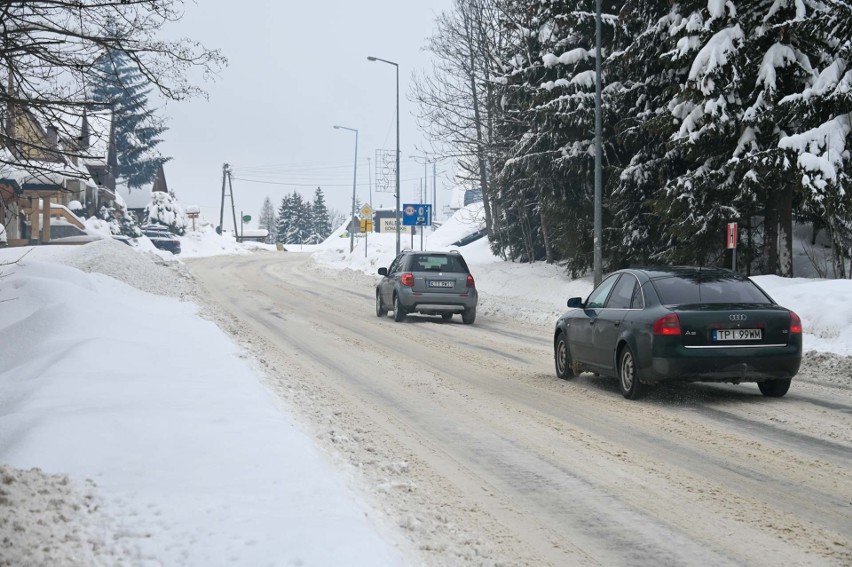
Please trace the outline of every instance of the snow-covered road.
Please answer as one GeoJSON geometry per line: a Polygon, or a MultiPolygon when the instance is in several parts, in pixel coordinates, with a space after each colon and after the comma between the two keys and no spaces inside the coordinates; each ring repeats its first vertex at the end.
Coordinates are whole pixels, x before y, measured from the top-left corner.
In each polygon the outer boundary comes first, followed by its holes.
{"type": "Polygon", "coordinates": [[[845,378],[852,374],[852,359],[830,355],[808,356],[789,394],[780,400],[763,398],[755,385],[676,385],[658,388],[640,403],[623,400],[615,382],[585,374],[569,382],[556,379],[552,369],[551,328],[481,315],[474,326],[413,315],[404,323],[374,316],[373,278],[355,271],[323,269],[311,263],[308,255],[290,253],[215,257],[190,261],[189,269],[204,287],[205,312],[249,351],[271,388],[290,404],[323,446],[362,477],[364,490],[421,550],[428,565],[780,565],[849,565],[852,561],[852,393],[845,378]]]}

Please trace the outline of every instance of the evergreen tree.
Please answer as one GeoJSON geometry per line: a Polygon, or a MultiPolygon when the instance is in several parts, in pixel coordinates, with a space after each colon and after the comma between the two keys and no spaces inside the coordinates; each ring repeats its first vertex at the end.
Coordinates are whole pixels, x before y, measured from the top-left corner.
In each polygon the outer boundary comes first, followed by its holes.
{"type": "Polygon", "coordinates": [[[269,197],[266,197],[262,205],[258,220],[258,224],[259,228],[268,230],[268,234],[266,239],[266,243],[271,244],[277,242],[277,219],[274,207],[269,197]]]}
{"type": "Polygon", "coordinates": [[[142,232],[137,219],[133,212],[128,210],[123,200],[114,200],[109,206],[103,205],[98,212],[98,217],[108,223],[111,234],[128,236],[134,238],[141,236],[142,232]]]}
{"type": "Polygon", "coordinates": [[[312,219],[311,234],[309,238],[310,243],[315,244],[323,242],[332,232],[330,217],[322,189],[318,187],[315,192],[312,204],[312,219]]]}
{"type": "Polygon", "coordinates": [[[152,201],[147,206],[145,210],[145,219],[146,224],[158,224],[166,226],[170,232],[181,236],[185,233],[187,224],[185,215],[182,207],[175,197],[169,193],[156,191],[152,193],[152,201]]]}
{"type": "Polygon", "coordinates": [[[284,196],[278,209],[277,218],[276,242],[287,244],[288,243],[288,236],[290,232],[292,200],[291,196],[284,196]]]}
{"type": "Polygon", "coordinates": [[[286,240],[288,244],[305,244],[310,234],[310,202],[306,202],[298,192],[294,191],[290,198],[290,206],[287,212],[289,216],[289,229],[287,233],[286,240]]]}
{"type": "MultiPolygon", "coordinates": [[[[501,142],[507,146],[502,152],[502,166],[498,178],[504,229],[510,257],[532,261],[542,258],[549,260],[567,259],[571,271],[582,272],[592,264],[592,221],[594,186],[594,150],[595,32],[594,1],[581,2],[507,3],[501,18],[514,40],[507,43],[509,49],[502,56],[507,71],[500,82],[503,105],[497,129],[501,142]]],[[[604,2],[604,43],[611,52],[617,20],[612,14],[622,3],[604,2]]],[[[605,147],[605,161],[617,159],[617,152],[605,147]]],[[[605,120],[605,141],[614,140],[605,120]]]]}
{"type": "Polygon", "coordinates": [[[155,149],[161,142],[160,136],[166,130],[161,121],[148,106],[148,95],[151,90],[142,75],[124,52],[107,51],[96,63],[92,96],[95,101],[112,108],[115,134],[115,144],[118,164],[117,179],[125,181],[129,188],[138,188],[153,182],[160,167],[171,158],[163,157],[155,149]]]}

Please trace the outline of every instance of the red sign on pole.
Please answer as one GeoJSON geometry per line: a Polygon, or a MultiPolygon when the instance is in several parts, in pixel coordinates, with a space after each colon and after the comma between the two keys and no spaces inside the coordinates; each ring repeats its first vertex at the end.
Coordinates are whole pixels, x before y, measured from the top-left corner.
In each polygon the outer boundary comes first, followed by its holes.
{"type": "Polygon", "coordinates": [[[727,240],[726,238],[727,245],[727,249],[737,249],[737,223],[728,223],[727,226],[727,240]]]}

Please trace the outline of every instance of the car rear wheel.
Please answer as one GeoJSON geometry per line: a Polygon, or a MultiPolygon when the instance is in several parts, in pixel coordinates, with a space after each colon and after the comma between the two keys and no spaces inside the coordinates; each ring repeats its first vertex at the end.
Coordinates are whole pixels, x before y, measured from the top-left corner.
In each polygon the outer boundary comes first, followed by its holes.
{"type": "Polygon", "coordinates": [[[625,345],[622,350],[619,359],[618,373],[621,391],[624,397],[632,400],[641,397],[645,390],[645,386],[640,382],[633,353],[629,346],[625,345]]]}
{"type": "Polygon", "coordinates": [[[575,376],[572,367],[567,343],[563,334],[560,334],[555,343],[554,351],[556,371],[557,376],[562,379],[567,379],[575,376]]]}
{"type": "Polygon", "coordinates": [[[443,320],[447,321],[452,319],[453,315],[452,313],[442,313],[441,316],[443,320]]]}
{"type": "Polygon", "coordinates": [[[476,308],[471,308],[463,311],[462,316],[462,320],[464,324],[473,324],[475,320],[476,316],[476,308]]]}
{"type": "Polygon", "coordinates": [[[376,295],[376,316],[381,318],[386,316],[388,312],[386,308],[385,309],[381,300],[381,295],[377,290],[376,295]]]}
{"type": "Polygon", "coordinates": [[[406,313],[400,304],[399,297],[398,295],[394,295],[394,319],[396,322],[400,322],[404,321],[406,317],[406,313]]]}
{"type": "Polygon", "coordinates": [[[776,379],[774,380],[767,380],[762,382],[758,382],[758,387],[763,395],[769,397],[782,397],[787,393],[791,384],[791,379],[776,379]]]}

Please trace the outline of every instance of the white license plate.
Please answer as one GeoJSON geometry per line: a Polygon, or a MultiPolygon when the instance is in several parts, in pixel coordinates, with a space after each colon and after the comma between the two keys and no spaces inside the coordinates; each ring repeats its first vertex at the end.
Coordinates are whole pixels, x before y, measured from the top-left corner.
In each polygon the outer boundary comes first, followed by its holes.
{"type": "Polygon", "coordinates": [[[454,281],[442,280],[427,280],[427,287],[440,288],[452,288],[454,284],[454,281]]]}
{"type": "Polygon", "coordinates": [[[757,340],[762,340],[762,329],[719,329],[713,331],[713,342],[730,341],[757,340]]]}

